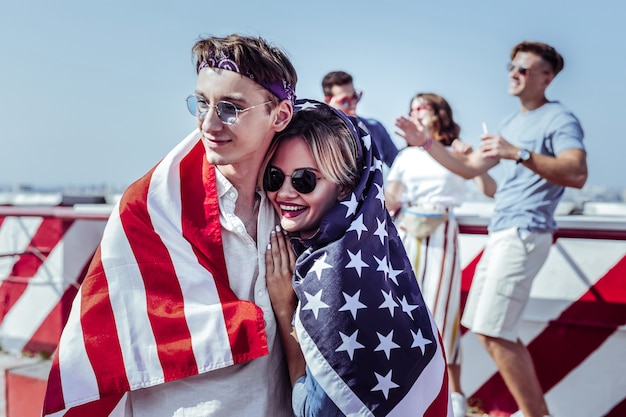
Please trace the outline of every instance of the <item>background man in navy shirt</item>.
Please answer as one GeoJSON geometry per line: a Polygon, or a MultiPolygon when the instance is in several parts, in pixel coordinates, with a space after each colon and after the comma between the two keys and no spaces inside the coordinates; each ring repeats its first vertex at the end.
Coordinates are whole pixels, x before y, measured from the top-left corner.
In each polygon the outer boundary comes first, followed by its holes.
{"type": "MultiPolygon", "coordinates": [[[[357,117],[356,113],[356,107],[362,95],[362,91],[357,92],[353,85],[353,78],[350,74],[343,71],[333,71],[325,75],[322,81],[322,87],[326,103],[342,111],[348,115],[357,117]]],[[[384,164],[390,167],[398,152],[397,148],[384,127],[380,122],[374,119],[361,117],[358,117],[367,127],[384,164]]]]}

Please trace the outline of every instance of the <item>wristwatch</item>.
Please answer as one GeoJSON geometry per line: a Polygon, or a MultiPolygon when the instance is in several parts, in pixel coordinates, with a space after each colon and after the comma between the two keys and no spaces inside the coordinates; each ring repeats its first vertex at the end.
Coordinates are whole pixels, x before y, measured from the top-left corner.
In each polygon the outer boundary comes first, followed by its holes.
{"type": "Polygon", "coordinates": [[[529,150],[525,149],[520,149],[518,152],[517,157],[518,157],[517,162],[518,164],[529,160],[531,156],[531,154],[529,150]]]}

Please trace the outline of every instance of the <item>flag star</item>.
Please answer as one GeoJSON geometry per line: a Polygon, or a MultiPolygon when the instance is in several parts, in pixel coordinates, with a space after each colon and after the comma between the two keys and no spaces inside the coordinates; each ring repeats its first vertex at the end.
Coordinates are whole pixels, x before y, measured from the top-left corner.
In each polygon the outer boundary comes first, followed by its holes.
{"type": "Polygon", "coordinates": [[[418,329],[418,331],[416,335],[411,329],[411,332],[413,336],[413,342],[411,348],[415,347],[419,347],[422,353],[423,356],[425,352],[425,346],[432,343],[432,341],[423,337],[421,329],[418,329]]]}
{"type": "Polygon", "coordinates": [[[377,332],[377,335],[379,339],[380,343],[373,351],[384,351],[388,360],[390,356],[390,350],[395,349],[401,347],[392,340],[393,336],[393,329],[386,337],[377,332]]]}
{"type": "Polygon", "coordinates": [[[381,222],[378,218],[376,219],[377,223],[377,230],[373,234],[379,236],[381,243],[381,245],[384,245],[384,238],[388,236],[388,234],[386,228],[386,221],[384,220],[381,222]]]}
{"type": "Polygon", "coordinates": [[[382,293],[385,299],[385,300],[379,307],[379,309],[384,308],[388,308],[390,312],[391,317],[395,316],[394,315],[394,308],[399,306],[397,304],[393,299],[393,295],[392,297],[391,290],[389,293],[385,293],[382,289],[381,291],[382,293]]]}
{"type": "Polygon", "coordinates": [[[386,376],[382,376],[375,372],[375,376],[378,382],[377,385],[370,391],[382,391],[386,400],[388,397],[389,390],[400,386],[396,384],[391,380],[392,370],[390,370],[386,376]]]}
{"type": "Polygon", "coordinates": [[[325,262],[325,261],[327,257],[327,253],[324,253],[323,256],[322,256],[314,261],[314,265],[311,268],[309,272],[315,272],[319,281],[321,278],[323,270],[332,268],[332,265],[329,264],[325,262]]]}
{"type": "Polygon", "coordinates": [[[347,212],[345,216],[345,218],[349,217],[351,214],[355,214],[358,203],[357,204],[356,196],[353,192],[351,195],[350,201],[342,201],[341,204],[345,205],[347,208],[347,212]]]}
{"type": "Polygon", "coordinates": [[[309,294],[305,291],[304,293],[307,299],[307,304],[301,310],[312,310],[316,319],[318,318],[319,310],[322,308],[329,308],[329,306],[322,301],[321,302],[321,297],[322,289],[314,295],[309,294]]]}
{"type": "Polygon", "coordinates": [[[393,269],[393,267],[390,263],[389,279],[391,279],[396,285],[397,286],[399,285],[397,280],[397,276],[404,271],[402,269],[398,270],[393,269]]]}
{"type": "Polygon", "coordinates": [[[346,264],[345,268],[354,268],[357,272],[359,277],[361,277],[362,269],[364,267],[368,267],[370,266],[366,263],[362,261],[361,253],[360,249],[356,254],[352,254],[349,250],[347,252],[350,258],[350,263],[346,264]]]}
{"type": "Polygon", "coordinates": [[[363,304],[359,301],[360,293],[359,289],[353,296],[351,296],[344,292],[343,293],[344,298],[346,302],[342,307],[340,307],[338,311],[350,311],[354,319],[356,320],[356,316],[359,309],[363,308],[367,308],[367,306],[363,304]]]}
{"type": "Polygon", "coordinates": [[[306,102],[299,106],[299,110],[304,110],[317,107],[317,104],[309,101],[306,101],[306,102]]]}
{"type": "Polygon", "coordinates": [[[377,270],[375,271],[380,271],[384,273],[385,274],[385,278],[387,278],[389,273],[389,266],[386,255],[382,259],[378,259],[375,255],[374,258],[378,264],[377,270]]]}
{"type": "Polygon", "coordinates": [[[353,230],[357,232],[358,238],[359,240],[361,236],[361,232],[369,230],[365,226],[363,222],[363,214],[361,214],[358,218],[353,221],[347,231],[349,231],[353,230]]]}
{"type": "Polygon", "coordinates": [[[385,206],[385,202],[384,191],[382,186],[376,183],[374,184],[378,190],[378,192],[375,198],[379,199],[384,210],[385,206]]]}
{"type": "Polygon", "coordinates": [[[364,125],[359,119],[358,126],[365,134],[360,135],[363,142],[365,146],[368,151],[371,147],[371,135],[367,133],[368,131],[364,125]]]}
{"type": "Polygon", "coordinates": [[[407,298],[406,300],[406,296],[403,296],[401,301],[400,302],[403,313],[404,312],[411,317],[413,317],[412,316],[411,312],[419,307],[418,305],[411,305],[409,304],[407,298]]]}
{"type": "Polygon", "coordinates": [[[381,159],[376,158],[372,167],[371,171],[376,171],[378,170],[382,171],[383,163],[381,159]]]}
{"type": "Polygon", "coordinates": [[[342,340],[342,344],[336,349],[336,352],[343,351],[347,352],[351,360],[353,359],[354,351],[358,349],[364,348],[364,345],[360,344],[357,340],[358,329],[353,334],[349,336],[345,335],[340,331],[339,334],[342,340]]]}

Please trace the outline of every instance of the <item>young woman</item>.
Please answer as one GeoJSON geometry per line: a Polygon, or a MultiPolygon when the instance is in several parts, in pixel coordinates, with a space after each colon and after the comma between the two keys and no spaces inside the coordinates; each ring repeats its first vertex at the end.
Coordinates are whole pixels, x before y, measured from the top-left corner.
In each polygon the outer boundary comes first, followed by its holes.
{"type": "MultiPolygon", "coordinates": [[[[432,158],[426,150],[428,144],[423,147],[409,146],[399,153],[388,174],[385,192],[387,208],[398,216],[394,216],[400,229],[399,233],[404,244],[422,292],[439,328],[446,353],[453,407],[455,417],[465,417],[467,409],[466,400],[461,388],[460,377],[461,356],[460,352],[461,274],[458,243],[458,226],[452,210],[463,202],[465,190],[465,179],[449,171],[432,158]]],[[[413,97],[410,104],[409,119],[428,135],[430,141],[436,141],[453,150],[464,153],[471,151],[469,146],[459,140],[460,126],[454,121],[451,107],[443,97],[430,93],[421,93],[413,97]]],[[[493,195],[496,185],[488,173],[476,178],[477,186],[487,194],[493,195]]]]}
{"type": "Polygon", "coordinates": [[[267,284],[287,359],[293,388],[293,410],[297,416],[385,415],[393,411],[399,415],[423,415],[427,410],[437,416],[447,416],[449,399],[444,356],[434,321],[425,305],[405,251],[384,205],[381,163],[367,133],[357,121],[323,103],[311,100],[296,103],[296,113],[287,128],[275,137],[263,171],[263,186],[280,220],[280,226],[272,233],[266,255],[267,284]]]}

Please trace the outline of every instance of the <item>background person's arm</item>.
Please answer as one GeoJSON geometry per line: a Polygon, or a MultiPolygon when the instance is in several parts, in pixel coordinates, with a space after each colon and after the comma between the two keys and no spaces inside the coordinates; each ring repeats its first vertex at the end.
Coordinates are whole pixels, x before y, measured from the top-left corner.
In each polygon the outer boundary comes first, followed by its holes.
{"type": "Polygon", "coordinates": [[[412,121],[402,116],[397,119],[395,124],[400,130],[395,132],[400,136],[404,138],[409,146],[420,146],[425,147],[429,142],[428,151],[433,158],[443,166],[452,172],[466,179],[471,179],[479,175],[485,174],[488,170],[498,164],[499,159],[494,157],[485,157],[479,151],[475,151],[468,154],[450,151],[436,140],[429,139],[424,129],[419,129],[412,121]]]}
{"type": "MultiPolygon", "coordinates": [[[[526,167],[547,180],[552,183],[563,186],[577,188],[582,188],[587,180],[588,174],[588,170],[586,160],[586,152],[581,149],[568,149],[560,152],[555,156],[540,154],[534,152],[530,152],[530,158],[522,163],[526,167]]],[[[520,148],[509,143],[505,139],[498,135],[486,135],[481,138],[480,151],[485,158],[496,158],[517,160],[520,148]]]]}
{"type": "MultiPolygon", "coordinates": [[[[493,198],[497,189],[497,183],[489,173],[485,173],[472,178],[480,191],[487,196],[493,198]]],[[[452,142],[451,147],[455,152],[468,155],[473,151],[472,146],[464,142],[457,138],[452,142]]]]}

